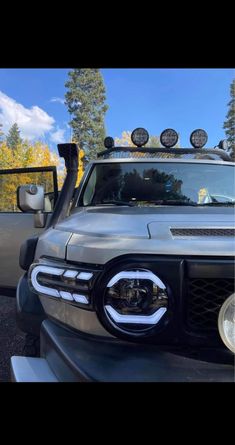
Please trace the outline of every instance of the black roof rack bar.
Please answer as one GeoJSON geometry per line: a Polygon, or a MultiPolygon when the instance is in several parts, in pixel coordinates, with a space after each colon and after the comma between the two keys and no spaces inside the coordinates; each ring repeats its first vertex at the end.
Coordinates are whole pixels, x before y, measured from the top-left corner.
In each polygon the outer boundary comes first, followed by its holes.
{"type": "Polygon", "coordinates": [[[193,154],[197,153],[206,155],[207,154],[215,154],[221,157],[224,161],[228,161],[232,162],[232,160],[230,156],[223,150],[219,149],[211,149],[181,148],[156,148],[144,147],[140,148],[134,147],[111,147],[113,148],[97,153],[98,158],[111,153],[116,152],[124,152],[155,153],[161,153],[184,154],[193,154]]]}

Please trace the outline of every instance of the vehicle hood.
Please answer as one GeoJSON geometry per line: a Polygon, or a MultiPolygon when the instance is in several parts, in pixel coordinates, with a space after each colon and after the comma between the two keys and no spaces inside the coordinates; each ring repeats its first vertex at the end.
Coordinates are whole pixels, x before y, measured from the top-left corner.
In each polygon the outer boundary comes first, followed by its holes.
{"type": "Polygon", "coordinates": [[[54,256],[72,261],[96,264],[103,264],[118,256],[130,254],[188,255],[213,256],[233,256],[235,251],[234,237],[231,230],[234,226],[234,209],[227,207],[214,208],[210,207],[176,207],[158,206],[156,207],[139,207],[100,207],[85,209],[77,209],[72,215],[56,225],[55,229],[49,229],[39,240],[37,251],[37,256],[44,255],[54,256]],[[175,232],[175,229],[188,229],[185,231],[175,232]],[[190,229],[206,229],[195,232],[190,229]]]}

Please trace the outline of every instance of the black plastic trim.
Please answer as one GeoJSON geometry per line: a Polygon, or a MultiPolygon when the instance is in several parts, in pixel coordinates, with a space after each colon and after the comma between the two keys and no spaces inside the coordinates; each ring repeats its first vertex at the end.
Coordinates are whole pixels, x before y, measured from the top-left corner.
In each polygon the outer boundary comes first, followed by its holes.
{"type": "Polygon", "coordinates": [[[20,248],[19,263],[20,267],[24,270],[28,270],[31,264],[33,263],[34,259],[35,252],[38,240],[38,236],[34,236],[34,237],[29,238],[23,242],[20,248]]]}
{"type": "Polygon", "coordinates": [[[73,199],[74,191],[77,179],[78,169],[78,149],[76,144],[72,143],[66,144],[58,144],[58,150],[60,157],[64,157],[67,174],[63,186],[61,190],[49,223],[46,228],[53,227],[64,218],[67,216],[68,209],[71,201],[73,199]]]}
{"type": "Polygon", "coordinates": [[[40,334],[41,323],[46,317],[43,307],[38,297],[35,293],[31,292],[28,285],[27,273],[25,273],[20,279],[18,283],[16,297],[16,317],[17,325],[23,332],[34,335],[39,336],[40,334]]]}
{"type": "Polygon", "coordinates": [[[234,263],[228,260],[222,260],[218,262],[218,260],[186,260],[187,268],[187,273],[189,278],[215,278],[219,277],[226,278],[234,278],[235,274],[234,263]]]}
{"type": "Polygon", "coordinates": [[[193,270],[199,265],[204,278],[222,278],[227,274],[233,278],[235,274],[234,265],[234,258],[227,258],[225,261],[224,257],[212,258],[208,257],[202,260],[201,257],[176,256],[148,255],[126,255],[114,259],[105,265],[104,269],[99,277],[94,294],[93,300],[97,310],[97,314],[100,321],[109,332],[118,337],[131,341],[138,341],[147,343],[162,344],[183,344],[212,347],[215,346],[224,348],[224,346],[218,332],[213,331],[212,335],[208,332],[196,332],[187,328],[185,321],[185,313],[188,295],[187,291],[188,271],[188,262],[193,270]],[[157,328],[155,335],[133,337],[116,329],[109,324],[102,308],[103,296],[108,277],[117,270],[126,266],[131,263],[134,266],[152,270],[168,287],[168,292],[170,292],[171,310],[171,316],[166,326],[159,326],[159,331],[157,328]],[[217,274],[219,270],[222,275],[217,274]]]}
{"type": "Polygon", "coordinates": [[[46,320],[42,323],[41,334],[41,354],[46,360],[59,381],[90,381],[113,382],[189,382],[204,381],[208,382],[227,381],[234,381],[233,354],[229,351],[222,352],[216,349],[191,351],[175,348],[159,347],[155,345],[143,345],[117,340],[102,340],[86,338],[78,333],[76,334],[59,326],[50,320],[46,320]]]}
{"type": "Polygon", "coordinates": [[[98,153],[97,156],[99,158],[114,152],[129,152],[134,153],[132,152],[149,153],[162,153],[183,154],[181,155],[188,154],[194,154],[198,153],[203,155],[208,154],[214,154],[220,156],[222,160],[230,162],[232,162],[231,158],[227,153],[220,149],[212,149],[182,148],[156,148],[144,147],[140,148],[132,147],[114,147],[111,149],[109,149],[98,153]]]}

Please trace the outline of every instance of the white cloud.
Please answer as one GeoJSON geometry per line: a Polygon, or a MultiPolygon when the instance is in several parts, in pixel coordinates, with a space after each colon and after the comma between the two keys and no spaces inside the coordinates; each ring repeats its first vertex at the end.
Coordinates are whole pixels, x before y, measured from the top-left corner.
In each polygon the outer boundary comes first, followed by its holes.
{"type": "Polygon", "coordinates": [[[63,129],[59,129],[59,127],[56,131],[51,133],[50,136],[50,140],[55,143],[57,144],[58,143],[63,143],[65,142],[65,138],[64,136],[65,130],[63,129]]]}
{"type": "Polygon", "coordinates": [[[10,127],[15,123],[17,123],[19,127],[21,132],[21,136],[30,140],[44,136],[45,133],[53,129],[53,125],[55,122],[54,118],[50,116],[43,110],[37,106],[33,106],[29,108],[24,107],[24,106],[0,91],[0,122],[2,123],[4,132],[7,133],[10,127]]]}
{"type": "Polygon", "coordinates": [[[64,99],[63,99],[59,97],[55,97],[51,98],[50,102],[56,102],[60,103],[64,105],[65,102],[64,99]]]}

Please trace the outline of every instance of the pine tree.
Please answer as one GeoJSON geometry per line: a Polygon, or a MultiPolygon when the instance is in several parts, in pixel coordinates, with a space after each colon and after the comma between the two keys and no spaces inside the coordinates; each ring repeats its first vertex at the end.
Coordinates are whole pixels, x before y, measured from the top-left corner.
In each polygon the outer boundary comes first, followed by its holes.
{"type": "Polygon", "coordinates": [[[68,91],[65,93],[65,103],[72,118],[69,125],[72,127],[73,135],[73,140],[78,144],[79,148],[84,150],[86,154],[89,158],[94,158],[97,152],[103,149],[103,143],[105,135],[104,116],[108,108],[105,104],[105,88],[102,76],[99,69],[73,69],[68,74],[69,80],[64,84],[68,91]]]}
{"type": "Polygon", "coordinates": [[[225,130],[231,151],[231,155],[235,160],[235,79],[234,79],[230,86],[230,93],[231,99],[228,104],[229,110],[226,116],[226,120],[224,123],[223,127],[225,130]]]}
{"type": "Polygon", "coordinates": [[[20,136],[20,131],[18,126],[17,123],[14,123],[11,128],[10,128],[6,139],[7,145],[7,146],[13,150],[15,150],[19,144],[20,145],[22,142],[22,140],[20,136]]]}

